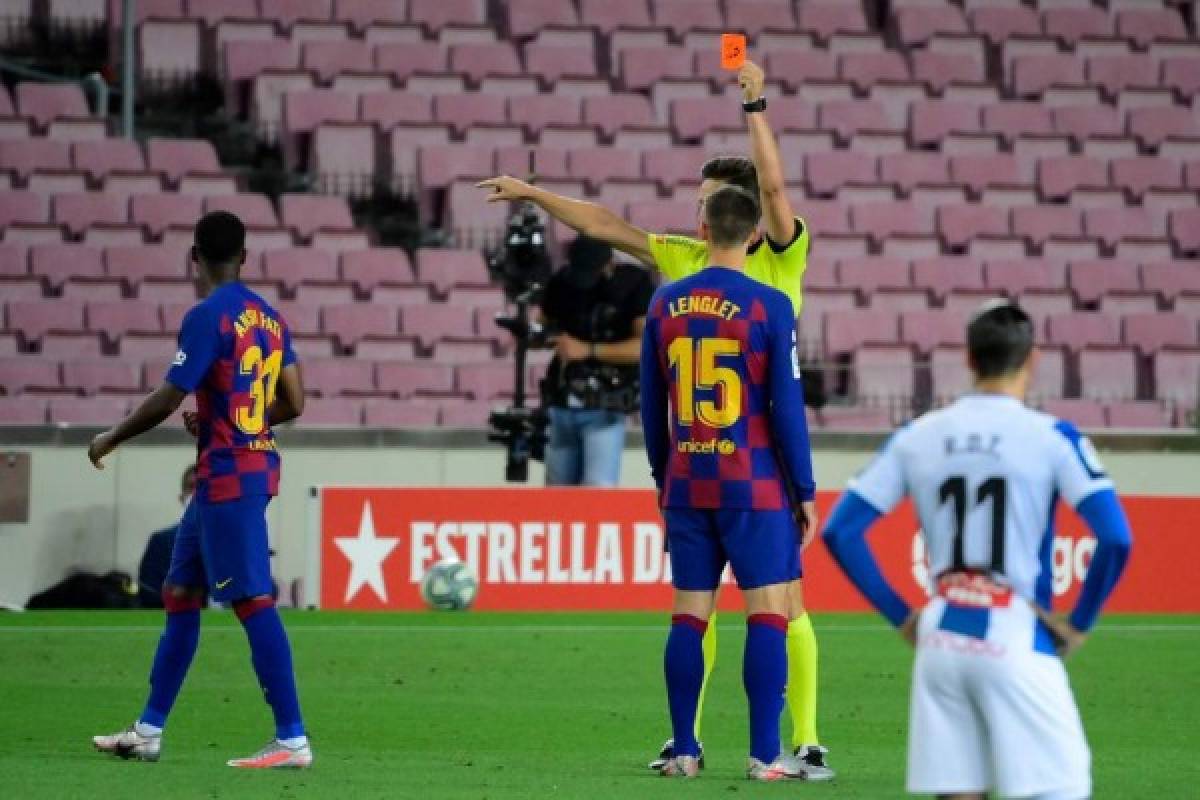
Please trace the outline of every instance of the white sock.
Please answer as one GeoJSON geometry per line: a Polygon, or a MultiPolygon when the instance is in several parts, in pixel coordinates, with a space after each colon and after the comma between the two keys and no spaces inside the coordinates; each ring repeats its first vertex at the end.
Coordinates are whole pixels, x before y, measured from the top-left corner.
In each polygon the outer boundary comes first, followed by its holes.
{"type": "Polygon", "coordinates": [[[308,740],[306,735],[303,735],[284,739],[279,739],[280,743],[289,749],[294,750],[302,748],[308,744],[308,740]]]}
{"type": "Polygon", "coordinates": [[[134,727],[135,731],[139,736],[148,737],[157,737],[161,736],[163,728],[148,724],[139,720],[134,727]]]}

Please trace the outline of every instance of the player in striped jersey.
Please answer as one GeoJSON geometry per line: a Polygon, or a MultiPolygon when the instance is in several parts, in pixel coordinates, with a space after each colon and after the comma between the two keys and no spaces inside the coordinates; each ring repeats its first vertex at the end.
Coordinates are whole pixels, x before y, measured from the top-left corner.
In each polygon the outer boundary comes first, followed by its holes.
{"type": "Polygon", "coordinates": [[[750,713],[751,743],[747,777],[764,782],[805,776],[795,759],[780,753],[779,720],[787,678],[786,634],[789,587],[800,575],[799,549],[812,537],[814,484],[798,363],[793,309],[787,296],[744,275],[745,250],[759,217],[757,198],[739,187],[723,187],[707,199],[702,229],[715,265],[659,289],[650,305],[641,357],[642,416],[650,464],[659,492],[668,536],[675,597],[671,631],[666,645],[665,670],[676,751],[662,768],[665,775],[693,777],[699,770],[699,744],[695,736],[695,715],[704,677],[703,639],[726,563],[732,567],[747,606],[747,637],[743,675],[750,713]]]}
{"type": "Polygon", "coordinates": [[[911,698],[907,789],[911,793],[967,800],[988,795],[1041,800],[1083,800],[1091,795],[1090,754],[1061,658],[1080,645],[1122,572],[1132,543],[1129,526],[1111,482],[1088,440],[1071,424],[1023,406],[1035,362],[1032,321],[1022,310],[1002,300],[984,307],[970,322],[966,341],[976,389],[944,409],[927,414],[896,433],[872,463],[852,481],[832,513],[823,536],[835,558],[858,588],[917,649],[911,698]],[[869,525],[908,495],[916,505],[934,584],[930,604],[914,613],[883,577],[863,538],[869,525]],[[1096,536],[1097,547],[1074,610],[1066,618],[1051,616],[1054,519],[1059,497],[1074,507],[1096,536]]]}
{"type": "MultiPolygon", "coordinates": [[[[748,276],[782,291],[791,301],[795,315],[799,317],[803,303],[802,285],[811,235],[803,219],[796,215],[787,196],[782,159],[765,111],[765,73],[749,60],[738,73],[752,156],[714,158],[703,165],[697,203],[697,224],[703,211],[705,199],[722,186],[736,185],[759,197],[765,231],[749,244],[744,271],[748,276]]],[[[558,195],[507,175],[481,182],[480,186],[492,190],[489,201],[531,201],[551,216],[582,233],[605,242],[660,271],[666,279],[677,280],[698,272],[710,264],[708,245],[699,238],[644,231],[612,211],[594,203],[558,195]]],[[[792,746],[795,756],[807,765],[809,780],[828,780],[835,776],[826,763],[827,750],[820,745],[816,727],[817,645],[813,627],[804,606],[801,581],[796,581],[790,592],[788,637],[789,679],[786,700],[793,724],[792,746]]],[[[706,680],[716,660],[716,618],[708,624],[704,643],[706,680]]],[[[670,739],[650,766],[659,770],[674,753],[670,739]]],[[[697,713],[697,736],[702,715],[697,713]]]]}

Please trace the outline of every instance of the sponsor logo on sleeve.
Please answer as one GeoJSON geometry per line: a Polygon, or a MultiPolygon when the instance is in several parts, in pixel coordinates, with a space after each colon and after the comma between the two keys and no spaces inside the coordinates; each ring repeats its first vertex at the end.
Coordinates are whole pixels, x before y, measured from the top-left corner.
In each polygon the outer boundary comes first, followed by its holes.
{"type": "Polygon", "coordinates": [[[175,355],[171,365],[174,367],[180,367],[184,365],[187,359],[187,353],[180,349],[175,355]]]}

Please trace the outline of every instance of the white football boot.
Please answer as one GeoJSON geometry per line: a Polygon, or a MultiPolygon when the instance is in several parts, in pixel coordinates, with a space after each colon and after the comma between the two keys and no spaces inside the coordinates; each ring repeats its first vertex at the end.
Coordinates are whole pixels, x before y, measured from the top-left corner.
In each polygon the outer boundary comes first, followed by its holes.
{"type": "Polygon", "coordinates": [[[229,767],[252,769],[301,769],[310,767],[313,761],[313,754],[308,742],[296,748],[290,748],[276,738],[253,755],[245,758],[232,759],[227,762],[229,767]]]}
{"type": "Polygon", "coordinates": [[[132,724],[130,727],[118,733],[93,736],[92,741],[96,750],[118,756],[124,759],[132,759],[151,762],[159,761],[161,750],[161,735],[155,736],[141,736],[132,724]]]}

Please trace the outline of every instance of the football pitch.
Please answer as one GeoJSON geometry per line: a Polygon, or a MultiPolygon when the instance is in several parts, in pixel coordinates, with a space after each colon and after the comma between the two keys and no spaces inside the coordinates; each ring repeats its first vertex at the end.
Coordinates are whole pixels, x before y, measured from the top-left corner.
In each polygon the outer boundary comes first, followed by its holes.
{"type": "MultiPolygon", "coordinates": [[[[0,617],[0,797],[7,798],[606,798],[804,796],[848,798],[901,798],[910,650],[874,616],[833,614],[813,615],[820,644],[820,730],[839,778],[832,784],[753,785],[741,777],[747,734],[740,668],[743,627],[737,614],[721,617],[718,661],[703,720],[709,766],[695,782],[666,781],[644,768],[668,732],[660,662],[666,614],[368,614],[292,612],[285,616],[295,650],[302,701],[317,760],[307,772],[246,773],[226,768],[225,758],[249,754],[271,738],[270,716],[255,684],[244,637],[231,613],[206,613],[200,650],[167,731],[161,763],[124,762],[91,751],[89,736],[122,728],[139,712],[160,621],[158,613],[23,613],[0,617]]],[[[1069,667],[1093,749],[1096,798],[1196,797],[1200,672],[1200,616],[1108,616],[1069,667]]]]}

